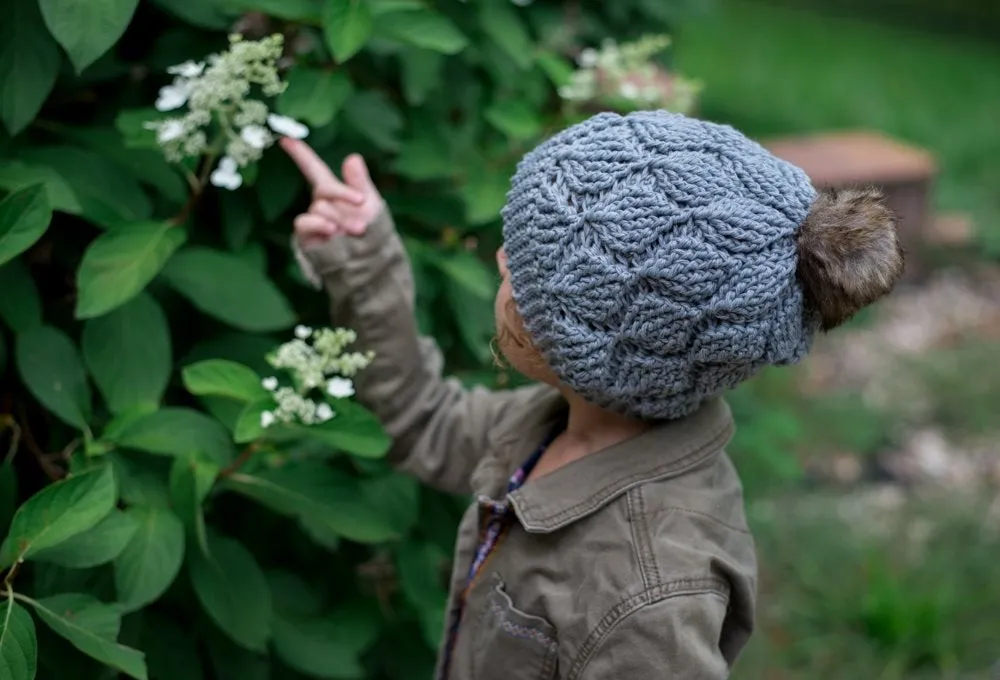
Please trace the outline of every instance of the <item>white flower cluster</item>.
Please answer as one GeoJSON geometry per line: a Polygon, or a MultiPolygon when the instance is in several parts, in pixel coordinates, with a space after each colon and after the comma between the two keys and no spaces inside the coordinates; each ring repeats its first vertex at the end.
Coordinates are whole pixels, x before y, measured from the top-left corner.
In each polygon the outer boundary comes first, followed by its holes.
{"type": "Polygon", "coordinates": [[[614,105],[624,103],[630,107],[660,108],[685,113],[691,110],[701,89],[700,83],[667,73],[664,68],[650,60],[671,45],[671,37],[664,35],[648,35],[634,42],[619,44],[610,39],[604,41],[600,50],[589,48],[583,49],[578,58],[579,68],[570,76],[570,81],[559,89],[559,96],[570,103],[599,102],[614,105]]]}
{"type": "Polygon", "coordinates": [[[280,386],[277,377],[266,377],[261,384],[271,393],[277,405],[275,409],[261,413],[261,425],[266,428],[277,422],[298,422],[309,425],[325,422],[337,415],[326,401],[315,402],[307,395],[315,389],[322,388],[330,398],[343,399],[355,395],[352,377],[371,363],[374,353],[344,352],[346,347],[357,340],[356,332],[348,329],[313,329],[299,324],[295,329],[295,338],[279,347],[267,360],[274,368],[289,371],[295,387],[280,386]]]}
{"type": "Polygon", "coordinates": [[[161,88],[155,106],[161,113],[188,107],[185,114],[147,123],[146,128],[154,131],[167,159],[174,162],[208,153],[224,153],[209,179],[213,185],[231,190],[237,189],[243,181],[238,169],[261,158],[263,150],[274,144],[279,135],[301,139],[308,135],[308,127],[292,119],[272,113],[263,101],[251,97],[256,86],[264,97],[275,97],[285,90],[286,85],[279,77],[276,63],[283,50],[283,36],[276,34],[257,41],[248,41],[237,35],[230,36],[230,48],[225,52],[208,56],[205,62],[189,61],[167,69],[175,77],[171,84],[161,88]]]}

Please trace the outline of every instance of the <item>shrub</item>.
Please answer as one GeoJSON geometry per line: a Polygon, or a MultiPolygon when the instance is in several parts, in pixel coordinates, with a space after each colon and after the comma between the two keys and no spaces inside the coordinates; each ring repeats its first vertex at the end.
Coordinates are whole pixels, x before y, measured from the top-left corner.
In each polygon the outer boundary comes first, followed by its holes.
{"type": "MultiPolygon", "coordinates": [[[[580,48],[665,30],[679,6],[657,0],[631,0],[612,3],[374,0],[15,0],[0,8],[0,269],[0,439],[7,453],[0,470],[0,566],[4,571],[0,616],[0,676],[16,680],[38,677],[192,679],[196,678],[428,678],[441,627],[453,527],[465,502],[423,489],[381,461],[389,442],[369,413],[343,394],[310,406],[289,402],[277,414],[268,357],[297,324],[326,325],[326,301],[303,285],[288,248],[291,217],[305,204],[304,184],[290,162],[277,151],[243,157],[243,168],[215,165],[216,149],[196,145],[165,156],[149,123],[164,117],[153,105],[172,81],[166,69],[227,49],[227,35],[282,36],[279,64],[288,88],[266,87],[278,112],[310,127],[310,143],[332,163],[354,150],[366,155],[404,235],[418,277],[418,319],[470,381],[484,379],[494,280],[483,260],[499,242],[498,214],[516,159],[539,138],[579,114],[559,98],[580,48]]],[[[644,100],[630,96],[573,104],[578,107],[672,105],[669,87],[644,100]]],[[[310,396],[300,377],[279,400],[310,396]]]]}

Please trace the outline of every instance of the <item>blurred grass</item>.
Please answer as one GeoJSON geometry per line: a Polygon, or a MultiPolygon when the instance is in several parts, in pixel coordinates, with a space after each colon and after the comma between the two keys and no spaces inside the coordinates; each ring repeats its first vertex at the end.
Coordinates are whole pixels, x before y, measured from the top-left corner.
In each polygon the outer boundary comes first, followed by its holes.
{"type": "Polygon", "coordinates": [[[1000,111],[1000,45],[943,35],[936,35],[742,0],[718,0],[717,10],[683,24],[677,36],[675,63],[682,72],[705,81],[702,116],[733,124],[752,136],[854,128],[874,129],[929,149],[937,158],[941,169],[935,200],[940,209],[966,211],[975,219],[985,249],[994,257],[1000,256],[1000,111]]]}

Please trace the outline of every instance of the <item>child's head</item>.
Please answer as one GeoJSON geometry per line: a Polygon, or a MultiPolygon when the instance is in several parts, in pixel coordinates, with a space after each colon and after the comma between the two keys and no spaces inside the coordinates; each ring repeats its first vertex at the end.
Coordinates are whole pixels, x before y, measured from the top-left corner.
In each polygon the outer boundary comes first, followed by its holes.
{"type": "Polygon", "coordinates": [[[832,328],[891,290],[903,267],[893,216],[873,190],[818,194],[802,170],[776,157],[734,129],[665,112],[644,112],[627,115],[601,114],[556,135],[525,156],[515,174],[504,212],[504,250],[498,255],[504,280],[496,302],[499,346],[513,366],[535,378],[564,385],[593,403],[630,416],[650,419],[673,418],[691,413],[705,400],[739,384],[767,364],[793,364],[807,354],[816,330],[832,328]]]}

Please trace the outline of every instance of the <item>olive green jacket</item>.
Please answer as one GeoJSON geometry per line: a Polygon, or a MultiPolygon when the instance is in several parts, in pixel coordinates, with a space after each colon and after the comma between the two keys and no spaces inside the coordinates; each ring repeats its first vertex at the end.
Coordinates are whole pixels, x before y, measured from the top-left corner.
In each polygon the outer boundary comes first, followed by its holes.
{"type": "Polygon", "coordinates": [[[339,237],[298,255],[304,274],[329,292],[334,322],[357,330],[360,347],[375,351],[375,362],[356,379],[359,399],[376,412],[394,442],[390,456],[399,468],[438,488],[477,497],[460,524],[451,585],[451,607],[462,588],[476,547],[485,499],[507,500],[517,519],[470,588],[450,664],[449,680],[598,680],[716,680],[725,678],[753,627],[756,574],[754,546],[746,525],[740,481],[724,449],[734,430],[726,402],[713,400],[687,419],[661,423],[637,437],[578,460],[506,494],[507,478],[540,443],[566,407],[558,392],[544,385],[499,392],[465,388],[456,380],[442,378],[442,359],[433,341],[419,337],[413,313],[414,284],[407,257],[387,211],[360,237],[339,237]]]}

